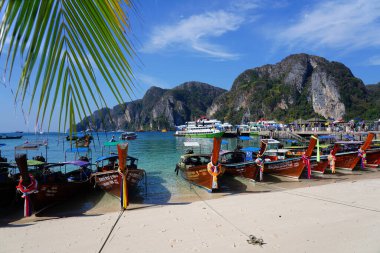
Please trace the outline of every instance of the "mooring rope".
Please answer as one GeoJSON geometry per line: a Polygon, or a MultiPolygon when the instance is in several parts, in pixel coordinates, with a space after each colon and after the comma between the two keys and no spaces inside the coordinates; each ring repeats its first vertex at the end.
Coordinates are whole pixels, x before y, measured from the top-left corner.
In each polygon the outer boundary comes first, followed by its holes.
{"type": "Polygon", "coordinates": [[[204,200],[192,186],[192,184],[190,184],[190,188],[198,197],[202,202],[206,205],[215,213],[221,218],[233,227],[243,235],[247,237],[248,238],[247,241],[249,244],[259,244],[261,247],[264,243],[265,244],[262,238],[257,238],[253,235],[249,235],[246,233],[236,225],[224,216],[214,208],[205,200],[204,200]]]}
{"type": "Polygon", "coordinates": [[[99,253],[101,253],[103,249],[108,241],[109,238],[117,224],[123,214],[125,210],[123,208],[120,212],[118,217],[113,225],[110,230],[106,238],[98,252],[99,253]]]}

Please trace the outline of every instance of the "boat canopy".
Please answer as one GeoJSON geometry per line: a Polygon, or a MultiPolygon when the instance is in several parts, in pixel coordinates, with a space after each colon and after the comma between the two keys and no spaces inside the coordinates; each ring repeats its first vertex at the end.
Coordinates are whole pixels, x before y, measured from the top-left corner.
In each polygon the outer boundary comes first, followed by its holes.
{"type": "Polygon", "coordinates": [[[200,147],[200,144],[197,142],[184,142],[184,146],[187,147],[200,147]]]}
{"type": "Polygon", "coordinates": [[[298,141],[293,139],[288,139],[284,140],[286,143],[298,143],[298,141]]]}
{"type": "Polygon", "coordinates": [[[251,140],[254,139],[248,136],[239,136],[239,139],[243,141],[251,140]]]}
{"type": "Polygon", "coordinates": [[[318,136],[318,139],[334,139],[337,137],[333,135],[324,135],[322,136],[318,136]]]}
{"type": "Polygon", "coordinates": [[[274,139],[262,139],[261,141],[267,142],[269,144],[280,144],[280,142],[274,139]]]}
{"type": "Polygon", "coordinates": [[[96,159],[95,163],[96,161],[96,163],[99,162],[106,160],[113,159],[117,159],[118,157],[118,155],[114,154],[115,155],[102,156],[96,159]]]}
{"type": "Polygon", "coordinates": [[[72,161],[63,162],[62,164],[67,165],[74,165],[78,166],[83,167],[90,165],[90,162],[86,161],[76,160],[72,161]]]}
{"type": "Polygon", "coordinates": [[[345,134],[347,135],[343,135],[343,137],[349,140],[352,140],[356,139],[352,136],[345,134]]]}
{"type": "Polygon", "coordinates": [[[338,141],[334,143],[344,145],[351,145],[349,144],[354,145],[358,145],[363,144],[363,141],[338,141]]]}
{"type": "Polygon", "coordinates": [[[247,147],[240,149],[245,152],[259,152],[260,150],[260,148],[254,147],[247,147]]]}
{"type": "MultiPolygon", "coordinates": [[[[97,163],[105,160],[114,159],[118,159],[118,155],[116,154],[110,154],[112,155],[98,157],[95,162],[97,163]]],[[[127,161],[131,160],[136,161],[140,160],[139,159],[131,156],[127,156],[127,161]]]]}
{"type": "Polygon", "coordinates": [[[30,166],[38,166],[43,165],[46,163],[44,162],[39,161],[35,160],[27,160],[27,165],[30,166]]]}

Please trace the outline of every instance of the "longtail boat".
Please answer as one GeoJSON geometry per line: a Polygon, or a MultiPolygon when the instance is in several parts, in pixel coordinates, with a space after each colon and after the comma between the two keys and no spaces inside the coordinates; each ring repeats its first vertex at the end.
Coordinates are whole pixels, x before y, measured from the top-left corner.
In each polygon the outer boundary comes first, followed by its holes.
{"type": "Polygon", "coordinates": [[[251,179],[256,179],[257,175],[258,175],[259,169],[254,161],[247,161],[246,158],[246,153],[242,151],[222,151],[220,154],[220,163],[223,169],[225,170],[224,175],[238,176],[251,179]]]}
{"type": "Polygon", "coordinates": [[[380,150],[378,147],[377,149],[373,149],[367,150],[366,157],[367,161],[367,165],[380,165],[380,150]]]}
{"type": "Polygon", "coordinates": [[[281,176],[293,178],[298,179],[301,175],[305,167],[310,161],[310,157],[316,144],[317,140],[313,135],[310,140],[309,145],[302,157],[291,158],[279,160],[271,161],[266,158],[264,152],[264,174],[268,174],[281,176]]]}
{"type": "Polygon", "coordinates": [[[232,151],[224,151],[220,152],[219,160],[223,170],[225,170],[224,175],[240,176],[245,178],[252,179],[256,180],[256,179],[259,174],[260,168],[257,164],[256,160],[252,159],[252,153],[257,152],[256,157],[261,157],[265,151],[266,147],[262,146],[259,148],[247,147],[244,149],[232,151]],[[246,157],[248,153],[251,153],[250,156],[246,157]]]}
{"type": "Polygon", "coordinates": [[[87,161],[71,161],[59,163],[49,164],[39,161],[28,161],[26,154],[17,154],[15,158],[18,167],[20,171],[20,179],[16,189],[21,192],[25,202],[24,207],[24,216],[30,216],[35,211],[41,210],[43,208],[64,200],[66,200],[83,191],[90,189],[89,179],[91,174],[90,163],[87,161]],[[34,169],[29,170],[27,166],[34,165],[34,169]],[[65,166],[74,166],[76,169],[69,168],[69,169],[65,166]]]}
{"type": "Polygon", "coordinates": [[[330,151],[329,155],[321,155],[320,157],[320,161],[317,161],[317,158],[313,156],[311,159],[311,171],[314,173],[322,174],[326,173],[327,170],[332,171],[330,172],[335,173],[335,169],[336,165],[335,166],[336,160],[336,156],[335,156],[338,150],[338,148],[337,146],[333,146],[335,147],[330,151]]]}
{"type": "MultiPolygon", "coordinates": [[[[16,184],[17,176],[15,172],[11,172],[10,170],[12,169],[14,170],[6,158],[1,156],[1,149],[0,152],[0,203],[0,207],[5,207],[9,205],[15,200],[16,194],[16,187],[15,189],[16,184]]],[[[6,146],[5,145],[5,144],[0,143],[0,147],[6,146]]]]}
{"type": "MultiPolygon", "coordinates": [[[[127,155],[127,147],[123,147],[126,149],[119,151],[118,149],[118,154],[112,154],[100,157],[95,161],[96,167],[97,172],[92,174],[92,180],[95,184],[97,186],[106,192],[122,200],[122,193],[121,189],[123,180],[123,176],[120,169],[121,165],[125,170],[125,176],[127,188],[126,191],[131,191],[135,190],[141,181],[145,178],[145,192],[147,185],[147,179],[145,170],[138,168],[138,159],[127,155]]],[[[118,147],[128,143],[122,142],[107,142],[103,144],[106,147],[118,147]]],[[[126,205],[128,205],[128,201],[126,201],[126,205]]],[[[123,208],[125,206],[122,204],[123,208]]]]}
{"type": "MultiPolygon", "coordinates": [[[[374,133],[368,133],[368,135],[365,141],[361,146],[359,150],[355,151],[338,152],[335,156],[336,160],[335,164],[336,168],[346,170],[352,171],[361,159],[364,163],[365,159],[365,153],[366,151],[369,147],[374,137],[374,133]]],[[[355,144],[354,140],[347,142],[336,142],[335,145],[338,146],[340,151],[342,149],[341,145],[346,144],[344,145],[355,144]]]]}
{"type": "Polygon", "coordinates": [[[377,140],[372,140],[372,142],[370,148],[367,150],[366,155],[367,166],[372,167],[380,167],[380,148],[378,144],[380,142],[377,140]]]}
{"type": "Polygon", "coordinates": [[[219,189],[218,180],[218,176],[221,176],[224,172],[224,170],[218,161],[219,157],[221,142],[221,137],[213,137],[213,148],[211,156],[208,154],[195,154],[192,152],[188,152],[181,156],[179,163],[177,163],[175,170],[178,176],[179,172],[183,178],[191,183],[206,189],[210,192],[216,191],[219,189]]]}

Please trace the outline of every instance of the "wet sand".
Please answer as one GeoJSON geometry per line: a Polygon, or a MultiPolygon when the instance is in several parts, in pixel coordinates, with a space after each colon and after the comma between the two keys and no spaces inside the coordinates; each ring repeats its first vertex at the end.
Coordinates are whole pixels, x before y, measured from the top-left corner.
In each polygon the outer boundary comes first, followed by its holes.
{"type": "Polygon", "coordinates": [[[88,197],[85,205],[78,199],[68,204],[51,207],[33,217],[20,219],[9,219],[0,229],[1,246],[0,252],[100,252],[117,252],[244,252],[260,251],[271,252],[380,252],[380,242],[378,238],[380,231],[380,172],[364,171],[351,174],[329,174],[309,180],[303,179],[296,182],[282,178],[270,177],[263,178],[266,182],[261,183],[235,178],[219,193],[211,194],[202,189],[190,185],[177,195],[172,195],[168,201],[161,203],[160,199],[150,195],[136,198],[125,212],[120,212],[118,199],[100,192],[88,197]],[[247,242],[249,234],[263,239],[264,245],[252,245],[247,242]]]}

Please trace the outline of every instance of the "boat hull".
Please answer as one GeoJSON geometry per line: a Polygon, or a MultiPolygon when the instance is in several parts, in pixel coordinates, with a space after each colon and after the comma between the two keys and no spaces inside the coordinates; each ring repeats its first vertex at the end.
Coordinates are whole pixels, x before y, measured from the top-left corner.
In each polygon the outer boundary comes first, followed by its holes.
{"type": "Polygon", "coordinates": [[[198,166],[194,166],[186,168],[180,168],[179,170],[182,177],[186,180],[211,192],[214,190],[212,188],[213,178],[207,170],[207,165],[200,165],[198,166]]]}
{"type": "Polygon", "coordinates": [[[268,174],[287,177],[297,179],[301,176],[302,172],[305,167],[305,165],[301,158],[299,159],[291,159],[281,160],[270,162],[264,162],[264,174],[268,174]]]}
{"type": "Polygon", "coordinates": [[[1,195],[0,202],[0,207],[4,207],[8,206],[15,200],[16,196],[16,181],[10,179],[8,180],[7,180],[0,182],[0,197],[1,195]]]}
{"type": "Polygon", "coordinates": [[[373,149],[367,150],[366,155],[367,164],[375,164],[380,165],[380,148],[376,148],[378,149],[373,149]]]}
{"type": "MultiPolygon", "coordinates": [[[[107,171],[103,172],[92,173],[92,177],[96,185],[103,190],[108,193],[120,199],[120,191],[121,177],[118,171],[107,171]]],[[[138,186],[139,182],[143,179],[145,175],[145,171],[140,169],[129,169],[127,175],[127,182],[128,190],[132,190],[138,186]]]]}
{"type": "Polygon", "coordinates": [[[0,139],[20,139],[23,137],[21,136],[0,136],[0,139]]]}
{"type": "MultiPolygon", "coordinates": [[[[311,172],[314,173],[324,174],[328,168],[329,163],[327,159],[328,158],[321,158],[320,162],[317,162],[316,158],[314,161],[314,159],[310,161],[311,172]]],[[[306,166],[305,169],[307,169],[306,166]]]]}
{"type": "MultiPolygon", "coordinates": [[[[218,138],[223,136],[224,132],[220,132],[216,133],[188,133],[181,136],[183,136],[189,138],[214,138],[214,137],[218,138]]],[[[175,136],[179,136],[181,135],[177,135],[175,136]]]]}
{"type": "Polygon", "coordinates": [[[224,174],[227,175],[245,177],[243,178],[254,179],[254,181],[257,177],[259,172],[259,167],[254,163],[238,163],[234,164],[221,164],[223,169],[225,170],[224,174]]]}
{"type": "Polygon", "coordinates": [[[360,160],[361,158],[359,157],[357,152],[347,152],[343,153],[338,153],[335,155],[336,159],[335,164],[336,168],[341,169],[347,170],[351,170],[352,171],[360,160]]]}
{"type": "Polygon", "coordinates": [[[133,140],[137,139],[137,136],[125,136],[127,137],[122,137],[119,139],[126,140],[133,140]]]}
{"type": "Polygon", "coordinates": [[[38,211],[43,208],[52,204],[67,200],[74,196],[78,194],[83,194],[91,189],[91,187],[88,181],[84,181],[82,182],[70,182],[39,184],[38,188],[38,192],[31,194],[31,198],[33,205],[34,210],[38,211]]]}

